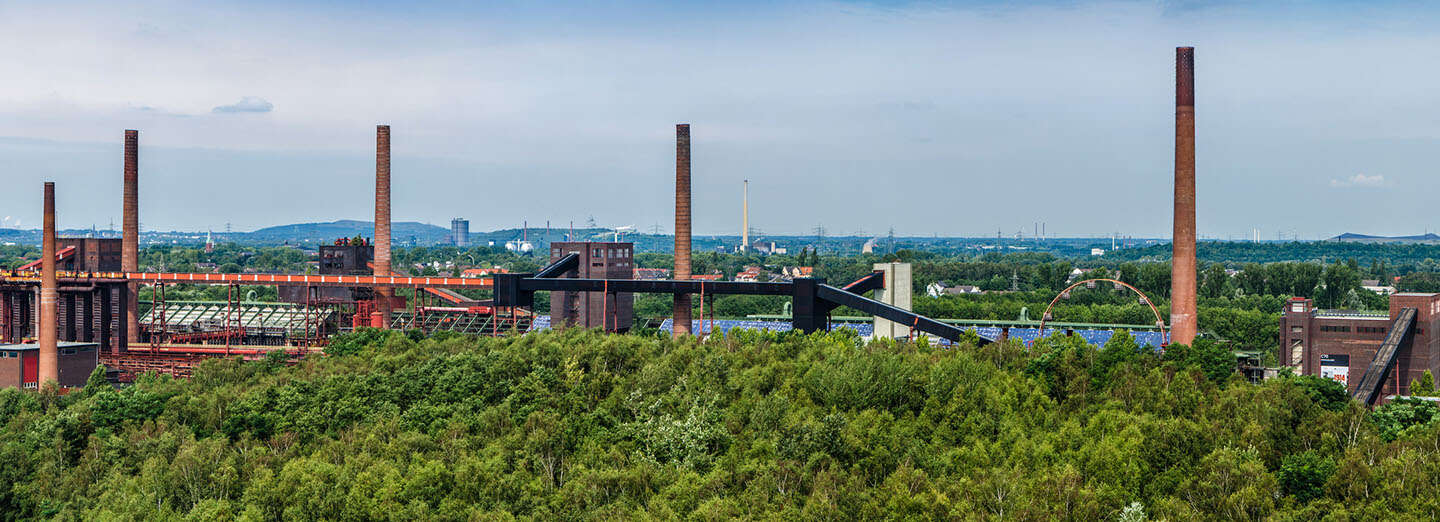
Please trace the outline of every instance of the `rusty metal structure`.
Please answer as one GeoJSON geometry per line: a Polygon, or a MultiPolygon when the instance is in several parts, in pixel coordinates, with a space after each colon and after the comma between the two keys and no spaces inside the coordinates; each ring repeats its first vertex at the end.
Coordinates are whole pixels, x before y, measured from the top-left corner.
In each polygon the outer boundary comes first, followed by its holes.
{"type": "Polygon", "coordinates": [[[100,359],[108,368],[120,370],[122,381],[138,371],[159,371],[184,376],[203,358],[222,356],[261,357],[277,349],[299,356],[323,346],[327,336],[342,328],[368,326],[499,333],[502,325],[512,329],[528,326],[531,315],[515,311],[505,314],[445,289],[491,288],[489,278],[419,277],[396,275],[390,268],[389,127],[379,125],[376,142],[376,236],[371,259],[371,244],[340,245],[321,252],[331,256],[317,275],[279,274],[217,274],[153,273],[140,271],[138,236],[138,131],[128,129],[124,135],[123,235],[122,239],[58,238],[54,237],[53,184],[45,184],[46,230],[42,259],[13,271],[0,271],[0,343],[24,344],[37,342],[49,361],[41,364],[42,375],[54,380],[52,347],[59,343],[95,343],[100,349],[100,359]],[[257,306],[241,303],[241,285],[266,285],[287,289],[297,302],[282,327],[257,319],[257,306]],[[227,285],[229,298],[224,304],[177,308],[164,299],[167,284],[227,285]],[[395,298],[395,288],[409,288],[414,296],[439,296],[455,306],[420,306],[422,299],[395,298]],[[143,317],[136,293],[141,285],[151,285],[150,312],[143,317]],[[355,318],[348,324],[338,320],[337,305],[353,308],[355,318]],[[410,307],[399,321],[386,320],[393,308],[406,306],[410,307]]]}
{"type": "Polygon", "coordinates": [[[1177,47],[1176,52],[1176,95],[1173,235],[1172,236],[1171,343],[1189,345],[1198,332],[1197,292],[1195,157],[1194,84],[1193,47],[1177,47]]]}
{"type": "Polygon", "coordinates": [[[1054,307],[1060,300],[1069,298],[1070,292],[1083,285],[1093,288],[1095,284],[1104,282],[1112,284],[1116,289],[1125,288],[1138,295],[1140,302],[1148,306],[1151,310],[1156,320],[1155,326],[1159,328],[1162,339],[1166,337],[1166,325],[1158,309],[1147,295],[1139,289],[1120,280],[1107,278],[1094,278],[1078,281],[1070,285],[1059,293],[1050,301],[1042,315],[1038,328],[1041,337],[1044,336],[1046,323],[1051,321],[1051,313],[1054,307]]]}

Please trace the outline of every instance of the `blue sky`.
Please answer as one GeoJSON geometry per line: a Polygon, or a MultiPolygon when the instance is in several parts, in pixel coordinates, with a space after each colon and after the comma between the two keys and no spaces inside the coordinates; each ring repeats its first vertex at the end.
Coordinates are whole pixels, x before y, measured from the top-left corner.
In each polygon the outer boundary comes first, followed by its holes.
{"type": "Polygon", "coordinates": [[[0,45],[15,51],[0,58],[9,79],[0,84],[0,215],[29,228],[37,222],[41,180],[58,181],[61,226],[82,227],[119,221],[120,138],[125,127],[142,130],[142,221],[148,229],[248,229],[299,221],[370,218],[375,123],[394,127],[394,218],[444,224],[461,215],[477,230],[593,218],[602,224],[671,227],[674,123],[693,124],[697,234],[738,232],[740,181],[751,179],[752,226],[773,234],[808,232],[819,223],[834,233],[992,235],[1046,222],[1049,234],[1168,236],[1173,133],[1173,48],[1196,45],[1200,233],[1205,237],[1293,234],[1312,239],[1347,231],[1404,235],[1440,228],[1425,212],[1440,185],[1432,157],[1440,135],[1435,8],[1416,3],[1277,2],[1254,8],[1240,3],[1106,2],[996,2],[486,3],[212,3],[145,1],[0,6],[0,45]]]}

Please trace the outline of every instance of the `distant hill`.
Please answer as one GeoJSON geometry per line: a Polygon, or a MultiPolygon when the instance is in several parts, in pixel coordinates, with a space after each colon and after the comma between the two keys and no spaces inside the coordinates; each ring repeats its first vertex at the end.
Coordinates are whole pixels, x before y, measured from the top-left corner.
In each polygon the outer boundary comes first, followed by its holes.
{"type": "Polygon", "coordinates": [[[1440,236],[1433,233],[1429,233],[1421,235],[1401,236],[1379,236],[1351,233],[1344,233],[1331,238],[1328,241],[1342,242],[1365,243],[1389,243],[1412,244],[1440,244],[1440,236]]]}
{"type": "MultiPolygon", "coordinates": [[[[226,238],[242,242],[280,243],[285,242],[324,242],[343,237],[353,237],[360,234],[368,238],[373,236],[374,229],[373,222],[353,220],[341,220],[325,223],[300,223],[263,228],[252,232],[226,234],[226,238]]],[[[392,222],[392,239],[398,245],[407,245],[412,244],[427,245],[445,241],[448,237],[450,231],[443,227],[415,222],[392,222]]]]}

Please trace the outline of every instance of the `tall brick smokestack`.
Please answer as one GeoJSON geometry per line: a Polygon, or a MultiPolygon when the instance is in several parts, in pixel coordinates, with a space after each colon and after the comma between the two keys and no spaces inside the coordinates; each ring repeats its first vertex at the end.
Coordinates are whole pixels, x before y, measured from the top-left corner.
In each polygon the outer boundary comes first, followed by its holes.
{"type": "MultiPolygon", "coordinates": [[[[124,130],[123,194],[122,215],[122,246],[121,267],[123,272],[138,272],[138,244],[139,230],[138,207],[138,130],[124,130]]],[[[139,338],[138,284],[128,284],[126,294],[124,318],[126,322],[126,343],[137,343],[139,338]]]]}
{"type": "MultiPolygon", "coordinates": [[[[376,180],[375,203],[374,244],[374,276],[391,276],[391,233],[390,182],[390,127],[386,125],[377,125],[376,134],[376,180]]],[[[391,309],[390,299],[393,295],[393,288],[378,288],[380,318],[382,327],[388,327],[390,321],[391,309]]]]}
{"type": "Polygon", "coordinates": [[[54,182],[44,182],[42,257],[40,307],[38,334],[39,344],[38,383],[42,385],[48,381],[58,381],[57,311],[56,236],[54,182]]]}
{"type": "MultiPolygon", "coordinates": [[[[691,276],[691,181],[690,148],[690,129],[688,124],[676,124],[676,184],[674,280],[689,280],[691,276]]],[[[673,334],[677,337],[690,334],[692,311],[690,294],[675,294],[673,314],[673,334]]]]}
{"type": "Polygon", "coordinates": [[[1177,47],[1176,52],[1176,121],[1174,187],[1174,207],[1172,246],[1171,343],[1190,345],[1198,331],[1197,308],[1196,241],[1194,89],[1193,47],[1177,47]]]}

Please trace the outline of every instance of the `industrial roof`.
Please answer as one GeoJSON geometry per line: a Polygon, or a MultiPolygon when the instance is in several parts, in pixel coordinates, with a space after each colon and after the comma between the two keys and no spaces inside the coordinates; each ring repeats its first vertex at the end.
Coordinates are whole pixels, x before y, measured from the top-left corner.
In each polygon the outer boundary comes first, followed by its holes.
{"type": "MultiPolygon", "coordinates": [[[[240,326],[249,329],[272,329],[292,331],[304,331],[307,314],[301,305],[286,303],[244,302],[234,310],[240,326]]],[[[179,332],[188,329],[203,331],[224,328],[229,305],[224,302],[202,301],[172,301],[165,304],[165,322],[167,329],[179,332]]],[[[333,313],[333,309],[319,307],[310,309],[309,317],[311,321],[328,319],[333,313]]],[[[155,323],[155,311],[151,310],[142,316],[140,323],[148,325],[155,323]]]]}
{"type": "MultiPolygon", "coordinates": [[[[29,350],[38,350],[39,345],[35,343],[30,343],[26,344],[0,344],[0,350],[24,351],[29,350]]],[[[57,348],[98,347],[98,343],[92,342],[75,342],[61,341],[57,343],[57,348]]]]}

